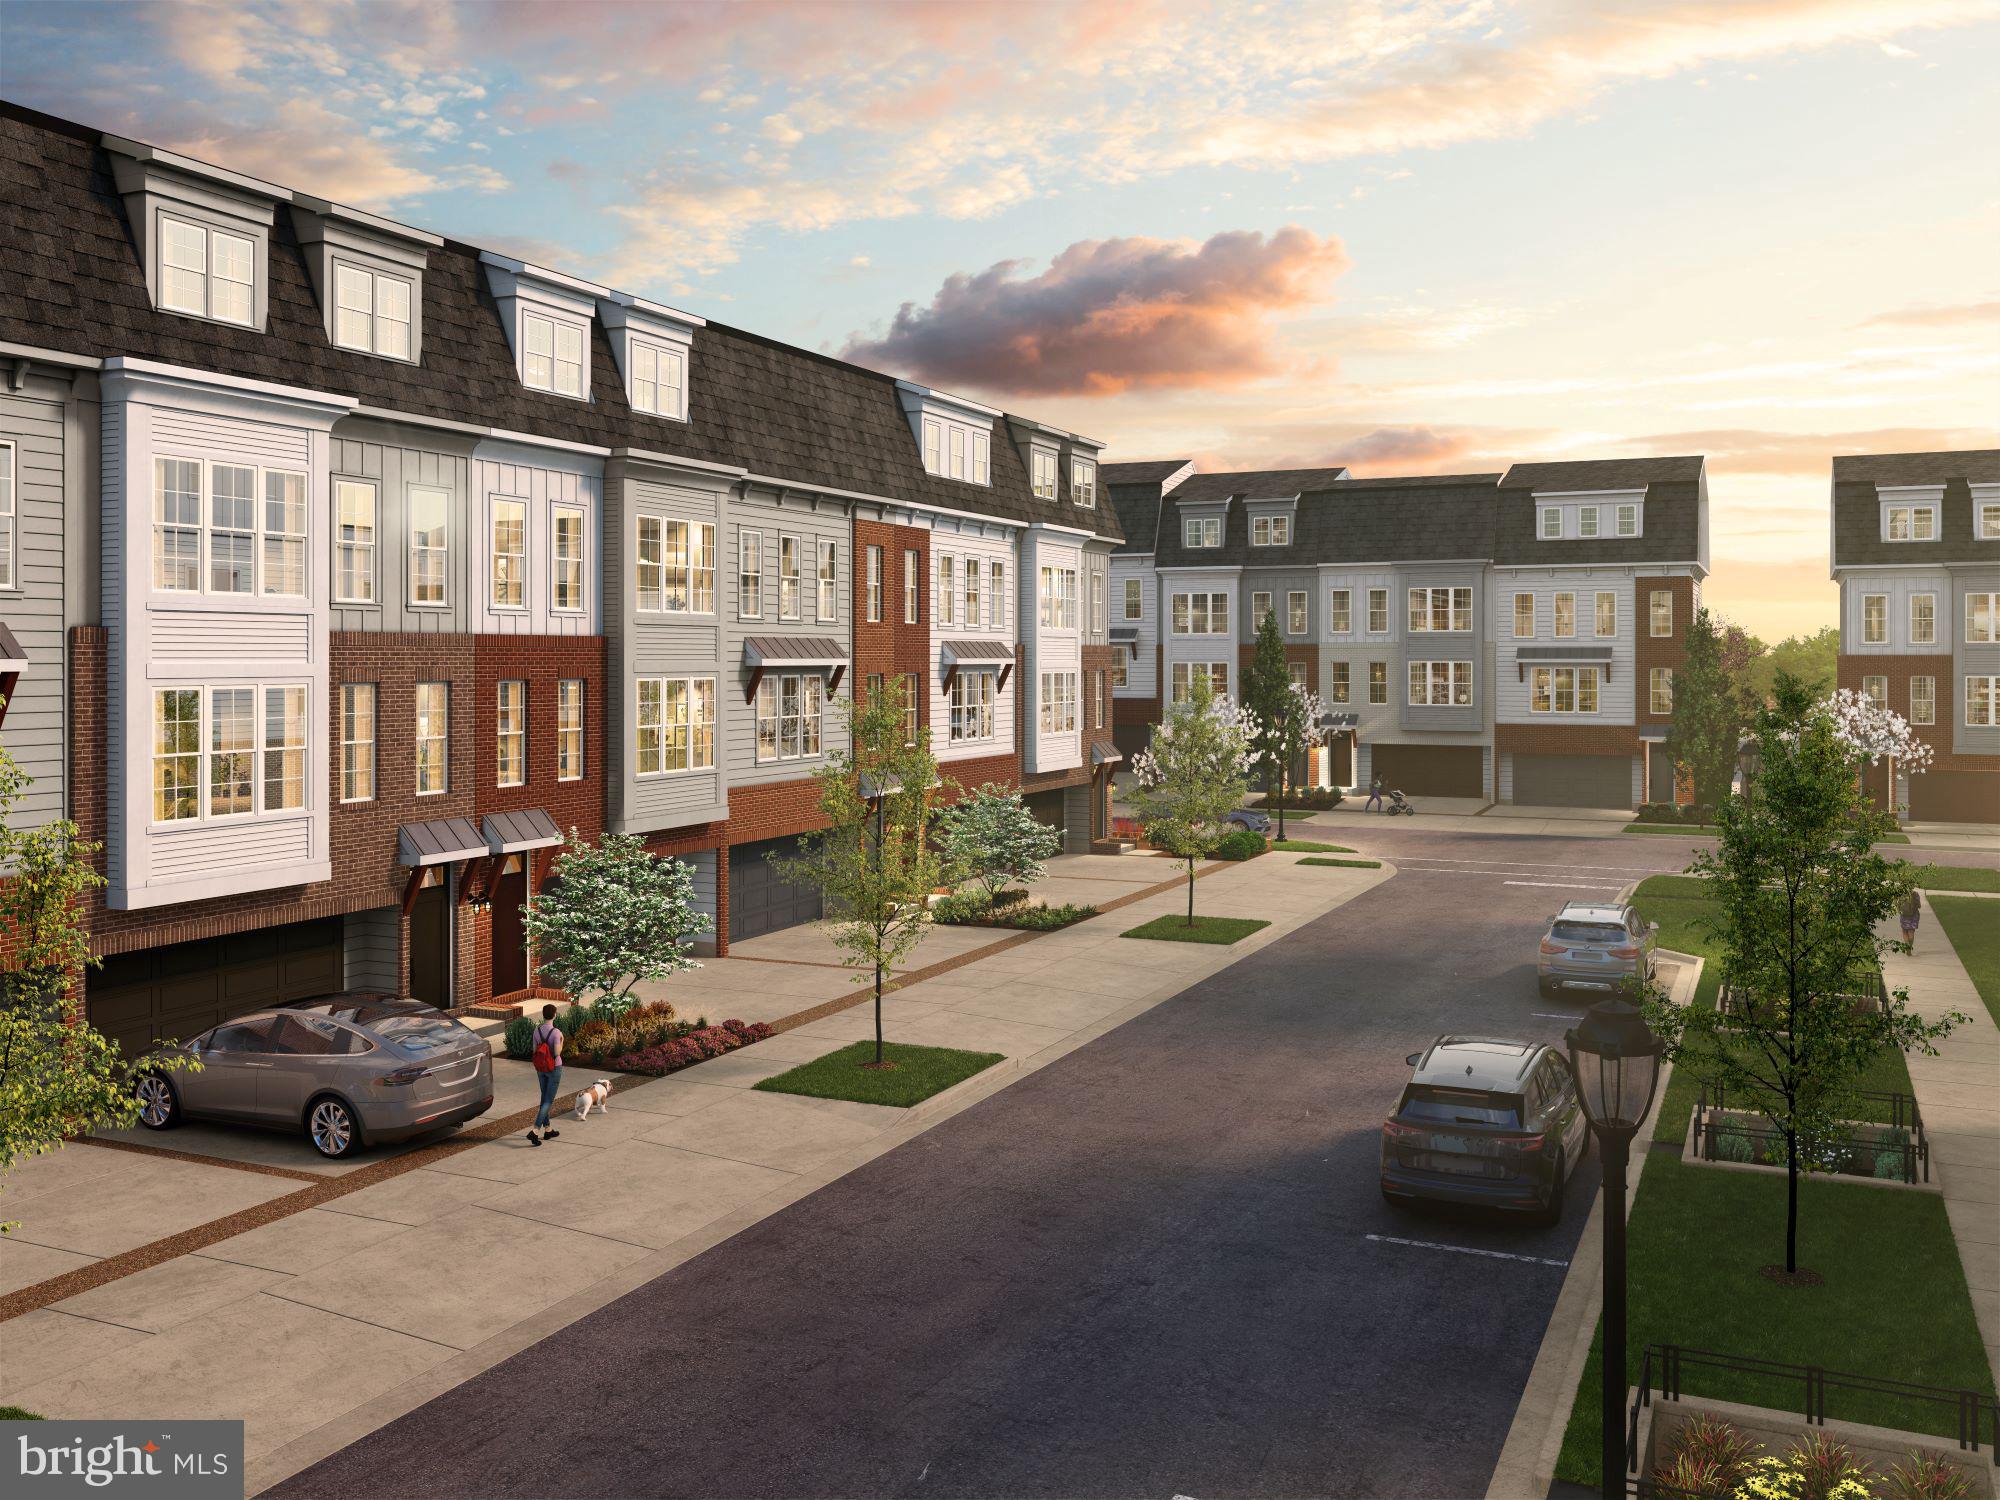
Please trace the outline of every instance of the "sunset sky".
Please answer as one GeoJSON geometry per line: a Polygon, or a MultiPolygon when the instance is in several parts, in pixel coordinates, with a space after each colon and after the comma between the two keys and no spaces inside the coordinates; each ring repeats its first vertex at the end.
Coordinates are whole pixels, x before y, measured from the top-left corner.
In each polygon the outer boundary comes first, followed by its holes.
{"type": "Polygon", "coordinates": [[[1702,452],[1710,457],[1714,566],[1708,601],[1767,639],[1833,622],[1825,552],[1829,458],[1835,453],[1996,445],[2000,414],[2000,0],[1683,0],[1553,3],[712,4],[12,4],[0,9],[0,84],[9,98],[677,304],[709,317],[996,401],[1106,441],[1114,458],[1192,457],[1207,468],[1346,462],[1358,473],[1466,471],[1522,459],[1702,452]]]}

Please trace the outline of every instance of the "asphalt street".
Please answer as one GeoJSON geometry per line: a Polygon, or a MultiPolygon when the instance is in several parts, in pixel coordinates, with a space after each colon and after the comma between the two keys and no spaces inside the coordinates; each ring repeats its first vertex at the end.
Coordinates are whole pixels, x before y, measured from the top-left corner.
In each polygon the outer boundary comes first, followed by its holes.
{"type": "MultiPolygon", "coordinates": [[[[1476,1215],[1392,1209],[1377,1193],[1379,1124],[1409,1072],[1404,1056],[1446,1031],[1556,1040],[1583,1005],[1539,998],[1532,964],[1541,922],[1564,898],[1602,896],[1687,859],[1679,842],[1426,834],[1418,821],[1343,835],[1396,859],[1399,876],[307,1470],[270,1493],[286,1496],[860,1497],[865,1496],[1474,1496],[1484,1493],[1599,1179],[1596,1152],[1577,1170],[1562,1223],[1548,1230],[1476,1215]]],[[[552,1265],[495,1272],[492,1294],[505,1297],[508,1276],[564,1276],[552,1265]]]]}

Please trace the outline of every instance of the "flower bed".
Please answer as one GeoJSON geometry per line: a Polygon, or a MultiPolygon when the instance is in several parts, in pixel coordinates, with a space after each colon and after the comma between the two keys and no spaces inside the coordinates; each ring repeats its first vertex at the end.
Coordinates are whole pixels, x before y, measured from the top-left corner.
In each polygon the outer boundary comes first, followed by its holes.
{"type": "MultiPolygon", "coordinates": [[[[554,1023],[565,1037],[564,1060],[566,1065],[607,1067],[617,1071],[657,1076],[732,1051],[774,1034],[770,1025],[730,1019],[712,1027],[703,1017],[690,1022],[678,1018],[669,1002],[656,1001],[621,1009],[601,1004],[559,1011],[554,1023]]],[[[505,1043],[508,1056],[525,1059],[532,1054],[532,1037],[540,1019],[522,1017],[507,1025],[505,1043]]]]}
{"type": "Polygon", "coordinates": [[[1282,799],[1275,796],[1261,796],[1252,800],[1249,806],[1274,812],[1281,806],[1288,811],[1330,810],[1341,805],[1344,799],[1342,791],[1336,787],[1291,788],[1282,799]]]}
{"type": "Polygon", "coordinates": [[[1942,1447],[1922,1435],[1838,1421],[1813,1426],[1795,1414],[1693,1397],[1675,1400],[1656,1395],[1650,1407],[1642,1408],[1638,1452],[1641,1469],[1665,1494],[1697,1500],[1990,1500],[1994,1493],[1993,1470],[1985,1455],[1942,1447]]]}
{"type": "MultiPolygon", "coordinates": [[[[1865,1121],[1839,1121],[1836,1134],[1819,1142],[1801,1142],[1801,1169],[1880,1183],[1939,1191],[1929,1180],[1928,1148],[1919,1125],[1915,1138],[1909,1128],[1865,1121]]],[[[1787,1149],[1783,1134],[1768,1117],[1758,1112],[1711,1107],[1704,1099],[1692,1117],[1683,1158],[1698,1166],[1727,1165],[1762,1171],[1786,1172],[1787,1149]]]]}
{"type": "Polygon", "coordinates": [[[999,900],[989,903],[981,890],[977,888],[942,897],[932,904],[932,919],[943,925],[959,925],[1035,931],[1054,931],[1097,915],[1099,909],[1089,904],[1065,904],[1054,906],[1028,902],[1026,891],[1004,891],[999,900]]]}

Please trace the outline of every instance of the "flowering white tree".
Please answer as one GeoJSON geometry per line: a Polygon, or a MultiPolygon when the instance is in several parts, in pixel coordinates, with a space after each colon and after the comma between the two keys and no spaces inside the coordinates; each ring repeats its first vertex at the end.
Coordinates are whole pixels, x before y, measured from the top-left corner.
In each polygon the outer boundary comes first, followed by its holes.
{"type": "Polygon", "coordinates": [[[1291,767],[1308,750],[1325,743],[1328,732],[1323,723],[1327,710],[1320,696],[1302,685],[1291,684],[1283,704],[1283,711],[1278,722],[1278,739],[1281,752],[1280,766],[1279,837],[1283,837],[1291,767]]]}
{"type": "Polygon", "coordinates": [[[938,816],[938,839],[949,861],[967,871],[971,879],[985,891],[989,906],[1008,886],[1038,881],[1045,873],[1044,862],[1061,852],[1062,842],[1059,832],[1039,820],[1025,807],[1018,791],[990,783],[981,785],[938,816]]]}
{"type": "Polygon", "coordinates": [[[1165,721],[1154,729],[1151,744],[1132,759],[1136,784],[1128,796],[1151,845],[1186,863],[1188,887],[1187,925],[1193,926],[1195,866],[1223,833],[1228,817],[1242,802],[1255,752],[1257,718],[1224,695],[1216,696],[1205,674],[1193,674],[1187,697],[1170,707],[1165,721]]]}
{"type": "Polygon", "coordinates": [[[1892,814],[1902,811],[1895,787],[1899,764],[1904,775],[1920,774],[1932,764],[1933,750],[1901,715],[1876,702],[1865,693],[1843,688],[1834,692],[1823,701],[1833,724],[1834,734],[1870,766],[1888,761],[1887,777],[1892,814]]]}
{"type": "Polygon", "coordinates": [[[649,854],[640,836],[608,833],[593,847],[572,828],[567,849],[556,859],[551,886],[524,910],[524,925],[542,975],[582,1005],[596,998],[610,1009],[623,1011],[636,1003],[630,992],[633,984],[701,967],[688,954],[691,940],[712,926],[710,916],[694,908],[692,868],[681,860],[649,854]]]}

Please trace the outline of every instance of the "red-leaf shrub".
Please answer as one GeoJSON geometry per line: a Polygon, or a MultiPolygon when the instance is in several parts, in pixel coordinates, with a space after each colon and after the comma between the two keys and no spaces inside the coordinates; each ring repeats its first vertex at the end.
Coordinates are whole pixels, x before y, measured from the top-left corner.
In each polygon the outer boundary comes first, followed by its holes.
{"type": "Polygon", "coordinates": [[[716,1026],[694,1028],[683,1034],[610,1059],[607,1065],[615,1071],[658,1076],[716,1057],[771,1036],[774,1028],[763,1022],[746,1023],[736,1019],[729,1019],[716,1026]]]}

